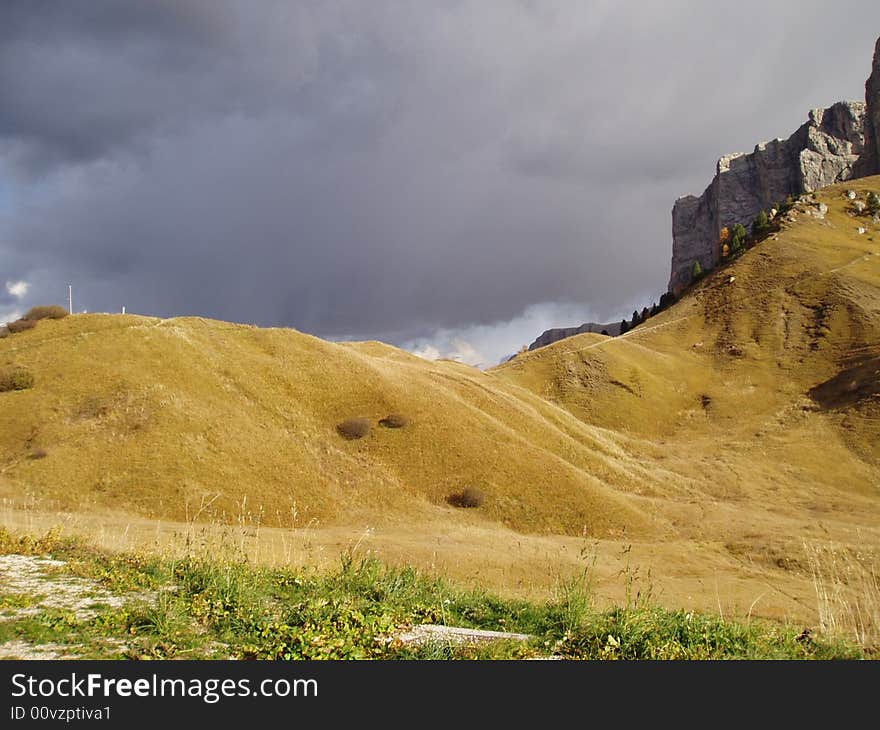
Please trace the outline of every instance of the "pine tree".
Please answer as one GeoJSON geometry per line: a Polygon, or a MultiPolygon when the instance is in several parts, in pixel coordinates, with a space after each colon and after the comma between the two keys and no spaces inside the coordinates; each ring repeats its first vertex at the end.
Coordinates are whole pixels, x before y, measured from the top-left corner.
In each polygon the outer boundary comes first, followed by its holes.
{"type": "Polygon", "coordinates": [[[752,225],[752,234],[757,238],[763,237],[765,235],[770,231],[770,220],[766,212],[762,210],[756,217],[752,225]]]}
{"type": "Polygon", "coordinates": [[[619,334],[622,335],[629,331],[629,325],[625,319],[621,321],[619,334]]]}
{"type": "Polygon", "coordinates": [[[744,225],[740,224],[736,224],[733,228],[731,240],[731,248],[733,253],[736,254],[742,251],[748,238],[748,232],[744,225]]]}

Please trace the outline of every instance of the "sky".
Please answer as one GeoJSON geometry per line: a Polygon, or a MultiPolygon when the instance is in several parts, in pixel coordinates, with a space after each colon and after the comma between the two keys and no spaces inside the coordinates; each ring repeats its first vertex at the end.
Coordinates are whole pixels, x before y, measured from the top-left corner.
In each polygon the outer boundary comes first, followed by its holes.
{"type": "Polygon", "coordinates": [[[434,2],[295,0],[4,0],[0,5],[0,322],[36,304],[65,303],[70,282],[76,310],[131,312],[164,317],[195,315],[268,326],[285,326],[334,340],[379,339],[431,357],[450,356],[481,366],[494,364],[551,327],[614,321],[658,300],[668,281],[671,252],[671,209],[676,197],[703,192],[719,156],[793,133],[811,109],[843,99],[862,99],[880,23],[877,1],[712,3],[675,1],[438,0],[434,2]]]}

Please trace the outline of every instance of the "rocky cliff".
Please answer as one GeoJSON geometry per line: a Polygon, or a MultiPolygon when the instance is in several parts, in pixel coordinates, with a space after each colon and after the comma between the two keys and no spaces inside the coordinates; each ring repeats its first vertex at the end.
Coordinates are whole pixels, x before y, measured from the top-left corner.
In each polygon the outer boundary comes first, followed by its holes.
{"type": "Polygon", "coordinates": [[[871,76],[866,83],[866,102],[840,102],[826,109],[815,109],[810,112],[808,121],[786,140],[779,139],[756,147],[751,154],[738,153],[724,156],[718,161],[714,180],[700,197],[686,196],[676,201],[673,210],[673,252],[669,290],[677,293],[691,282],[694,262],[699,261],[703,271],[713,268],[720,258],[720,231],[739,223],[748,226],[761,210],[769,210],[774,203],[790,195],[797,195],[851,179],[880,173],[880,38],[875,49],[871,76]]]}
{"type": "Polygon", "coordinates": [[[690,282],[694,261],[699,261],[703,270],[712,269],[720,258],[720,231],[739,223],[749,226],[760,210],[769,210],[776,201],[850,179],[854,176],[854,168],[864,153],[866,106],[860,102],[840,102],[826,109],[815,109],[810,112],[808,121],[786,140],[779,139],[757,146],[753,152],[726,155],[719,160],[713,181],[700,197],[686,196],[676,201],[673,210],[673,254],[669,290],[677,293],[690,282]]]}
{"type": "Polygon", "coordinates": [[[577,335],[587,333],[601,333],[604,329],[610,336],[617,336],[620,331],[620,322],[606,324],[586,323],[578,327],[562,328],[555,328],[546,330],[533,342],[528,346],[530,351],[552,344],[560,340],[577,335]]]}
{"type": "MultiPolygon", "coordinates": [[[[847,101],[810,111],[807,122],[786,140],[779,139],[756,146],[753,152],[726,155],[718,161],[714,178],[700,197],[686,196],[676,201],[673,210],[673,254],[668,290],[677,294],[691,282],[694,263],[698,260],[704,272],[714,268],[720,257],[720,235],[722,229],[740,223],[749,226],[761,210],[769,210],[777,201],[851,179],[880,174],[880,37],[874,51],[872,71],[866,83],[865,102],[847,101]]],[[[620,324],[600,325],[589,323],[579,327],[551,329],[544,332],[528,348],[533,350],[574,335],[606,329],[612,335],[618,335],[620,324]]]]}
{"type": "Polygon", "coordinates": [[[866,103],[868,108],[865,123],[865,142],[864,169],[860,172],[866,176],[880,173],[880,37],[875,48],[872,72],[866,83],[866,103]]]}

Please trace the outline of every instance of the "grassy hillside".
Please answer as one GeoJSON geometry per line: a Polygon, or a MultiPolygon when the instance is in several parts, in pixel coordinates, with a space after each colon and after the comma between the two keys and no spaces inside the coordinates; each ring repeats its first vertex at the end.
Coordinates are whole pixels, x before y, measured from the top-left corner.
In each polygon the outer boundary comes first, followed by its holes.
{"type": "Polygon", "coordinates": [[[794,223],[694,287],[679,303],[621,338],[577,337],[521,356],[495,370],[495,377],[520,385],[567,410],[582,421],[646,439],[644,458],[658,461],[682,475],[676,493],[741,498],[761,496],[809,507],[844,494],[876,502],[880,477],[880,227],[868,218],[850,216],[843,192],[851,187],[862,193],[880,188],[880,179],[872,178],[826,189],[815,196],[816,204],[800,204],[794,223]],[[830,209],[821,219],[808,214],[824,202],[830,209]]]}
{"type": "Polygon", "coordinates": [[[340,530],[378,527],[385,558],[486,581],[491,574],[501,588],[547,582],[548,567],[577,563],[576,538],[596,540],[597,575],[619,594],[621,552],[651,568],[668,604],[720,607],[725,593],[744,611],[759,602],[767,613],[804,615],[815,575],[808,544],[830,541],[870,574],[880,538],[880,228],[871,218],[850,216],[844,189],[880,191],[880,177],[826,189],[799,206],[794,223],[694,287],[674,306],[621,338],[584,334],[523,355],[487,373],[453,362],[429,362],[378,342],[333,344],[287,329],[266,329],[193,318],[170,319],[93,314],[41,321],[37,327],[0,339],[0,368],[24,368],[33,374],[33,388],[0,392],[0,495],[13,505],[24,499],[109,524],[135,524],[108,511],[150,519],[325,529],[325,545],[341,546],[340,530]],[[336,426],[350,417],[367,419],[372,429],[361,439],[343,439],[336,426]],[[455,508],[448,499],[470,486],[483,491],[486,503],[472,509],[455,508]],[[406,417],[403,428],[387,428],[378,423],[393,413],[406,417]],[[822,218],[811,215],[821,201],[830,208],[822,218]]]}
{"type": "Polygon", "coordinates": [[[232,522],[260,515],[263,524],[289,524],[294,509],[301,523],[350,521],[357,518],[408,521],[440,511],[454,520],[496,520],[522,530],[605,534],[628,526],[650,531],[652,522],[626,493],[629,482],[647,477],[616,436],[583,423],[537,397],[492,376],[455,363],[432,363],[379,343],[334,344],[290,330],[270,330],[198,319],[164,320],[94,314],[41,322],[37,328],[0,340],[0,365],[17,365],[34,373],[35,388],[0,394],[0,466],[12,483],[73,508],[92,505],[129,509],[145,515],[182,519],[196,515],[232,522]],[[472,485],[488,495],[484,506],[468,514],[449,506],[446,498],[472,485]],[[337,431],[337,424],[353,416],[369,419],[373,430],[363,439],[346,441],[337,431]],[[404,428],[384,428],[378,422],[394,412],[409,419],[404,428]]]}

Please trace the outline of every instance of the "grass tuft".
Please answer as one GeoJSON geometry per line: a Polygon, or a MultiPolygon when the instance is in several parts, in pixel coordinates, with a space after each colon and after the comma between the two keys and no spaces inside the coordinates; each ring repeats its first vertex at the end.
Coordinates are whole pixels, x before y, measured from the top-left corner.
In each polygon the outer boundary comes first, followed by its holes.
{"type": "Polygon", "coordinates": [[[482,506],[486,500],[486,495],[481,489],[474,487],[468,487],[458,493],[454,493],[447,498],[447,501],[450,505],[461,508],[477,508],[482,506]]]}
{"type": "Polygon", "coordinates": [[[363,438],[370,433],[372,425],[368,419],[364,418],[350,418],[337,425],[337,431],[345,440],[355,440],[363,438]]]}
{"type": "Polygon", "coordinates": [[[877,555],[870,550],[850,550],[834,544],[822,544],[804,543],[805,550],[816,595],[821,631],[830,635],[845,637],[863,646],[874,648],[880,647],[880,578],[877,555]]]}
{"type": "Polygon", "coordinates": [[[25,368],[19,367],[8,367],[0,370],[0,392],[20,391],[29,389],[34,386],[35,380],[33,373],[25,368]]]}
{"type": "Polygon", "coordinates": [[[37,324],[37,321],[26,319],[20,319],[15,321],[7,323],[6,327],[9,333],[15,334],[35,328],[37,324]]]}
{"type": "Polygon", "coordinates": [[[67,309],[58,305],[40,305],[32,308],[24,315],[23,319],[34,321],[44,319],[61,319],[68,316],[69,313],[67,309]]]}

